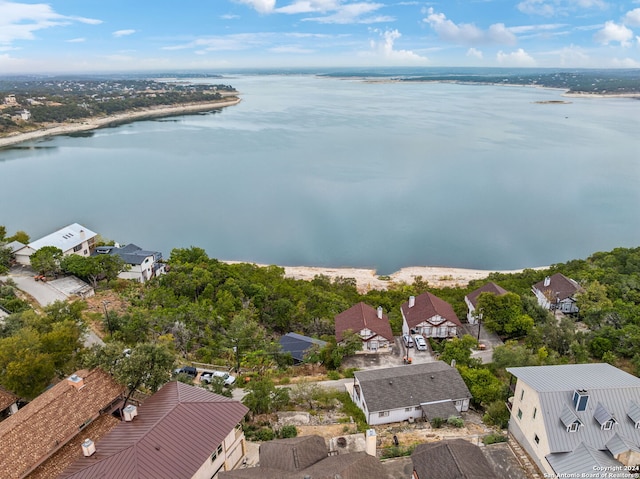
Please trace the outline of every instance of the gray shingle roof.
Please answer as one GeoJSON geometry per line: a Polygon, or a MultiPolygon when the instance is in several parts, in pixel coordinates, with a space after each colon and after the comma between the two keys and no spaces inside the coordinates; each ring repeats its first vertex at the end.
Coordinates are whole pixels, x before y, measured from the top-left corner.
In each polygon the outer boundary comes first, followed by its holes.
{"type": "Polygon", "coordinates": [[[485,479],[495,477],[495,474],[479,447],[462,439],[457,439],[430,443],[419,444],[411,455],[414,469],[419,479],[485,479]]]}
{"type": "Polygon", "coordinates": [[[391,368],[359,371],[354,374],[360,384],[369,412],[381,411],[411,406],[443,400],[455,400],[472,397],[469,390],[456,369],[441,361],[436,362],[403,366],[391,368]]]}
{"type": "Polygon", "coordinates": [[[434,403],[422,405],[422,409],[426,418],[430,421],[437,417],[445,420],[452,416],[457,417],[461,416],[452,401],[446,401],[442,402],[434,403]]]}
{"type": "Polygon", "coordinates": [[[141,265],[147,257],[152,256],[156,262],[162,258],[162,253],[152,251],[144,250],[140,247],[134,244],[129,244],[121,248],[112,248],[108,254],[120,256],[126,264],[135,265],[141,265]]]}

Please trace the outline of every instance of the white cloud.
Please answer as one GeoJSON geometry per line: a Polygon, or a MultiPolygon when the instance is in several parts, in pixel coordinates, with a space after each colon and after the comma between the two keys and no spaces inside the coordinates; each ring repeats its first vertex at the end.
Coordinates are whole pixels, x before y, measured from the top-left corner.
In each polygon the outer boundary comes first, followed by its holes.
{"type": "Polygon", "coordinates": [[[260,13],[269,13],[273,11],[276,4],[276,0],[235,0],[240,3],[245,4],[253,8],[260,13]]]}
{"type": "Polygon", "coordinates": [[[546,3],[545,0],[524,0],[517,5],[518,10],[526,14],[533,15],[537,15],[549,17],[555,15],[556,11],[555,7],[549,3],[546,3]]]}
{"type": "Polygon", "coordinates": [[[278,12],[290,14],[311,13],[319,12],[323,13],[336,10],[340,7],[340,0],[297,0],[289,5],[277,9],[278,12]]]}
{"type": "Polygon", "coordinates": [[[631,45],[631,41],[634,37],[633,32],[625,26],[611,21],[607,21],[602,29],[594,34],[594,40],[599,43],[607,45],[613,42],[619,42],[621,46],[625,46],[626,47],[631,45]]]}
{"type": "Polygon", "coordinates": [[[293,45],[285,46],[280,46],[268,49],[270,51],[276,53],[283,53],[304,54],[309,54],[314,52],[314,50],[300,47],[293,45]]]}
{"type": "Polygon", "coordinates": [[[611,60],[611,65],[612,67],[621,68],[640,68],[640,62],[634,59],[629,58],[617,59],[619,58],[615,58],[611,60]]]}
{"type": "Polygon", "coordinates": [[[113,62],[121,63],[125,63],[132,62],[136,60],[137,59],[131,56],[119,54],[111,54],[113,55],[109,55],[105,56],[106,59],[113,62]]]}
{"type": "Polygon", "coordinates": [[[360,2],[348,4],[340,5],[337,9],[333,10],[335,13],[326,16],[316,17],[309,17],[302,20],[307,21],[312,21],[324,24],[367,24],[387,22],[391,22],[395,21],[395,17],[385,16],[381,16],[367,17],[366,15],[384,7],[384,4],[379,3],[360,2]]]}
{"type": "Polygon", "coordinates": [[[561,66],[574,67],[587,67],[591,66],[591,60],[588,54],[579,46],[572,44],[557,51],[551,53],[559,57],[561,66]]]}
{"type": "Polygon", "coordinates": [[[483,55],[482,51],[476,49],[476,48],[470,47],[466,54],[467,57],[472,57],[478,59],[483,59],[483,55]]]}
{"type": "Polygon", "coordinates": [[[505,53],[501,51],[497,52],[496,58],[498,63],[505,66],[524,67],[532,67],[536,66],[536,61],[527,53],[521,48],[511,53],[505,53]]]}
{"type": "Polygon", "coordinates": [[[128,36],[133,34],[136,33],[136,30],[132,29],[125,29],[123,30],[114,31],[112,34],[112,35],[117,38],[125,36],[128,36]]]}
{"type": "Polygon", "coordinates": [[[394,50],[394,42],[401,37],[401,33],[397,30],[387,30],[383,32],[374,30],[380,36],[380,40],[370,40],[370,47],[377,57],[385,61],[385,63],[390,63],[400,65],[404,65],[423,64],[428,62],[428,58],[419,55],[409,50],[394,50]]]}
{"type": "Polygon", "coordinates": [[[240,17],[239,15],[231,14],[224,14],[219,17],[224,20],[229,20],[241,18],[240,17]]]}
{"type": "Polygon", "coordinates": [[[75,39],[70,39],[65,42],[69,43],[81,43],[86,41],[86,39],[84,38],[73,38],[75,39]]]}
{"type": "Polygon", "coordinates": [[[624,15],[623,23],[630,26],[640,26],[640,8],[636,8],[636,9],[630,11],[626,13],[625,17],[624,15]]]}
{"type": "Polygon", "coordinates": [[[245,34],[235,34],[224,36],[220,36],[200,38],[194,41],[180,45],[166,46],[161,49],[171,51],[190,49],[196,49],[201,52],[208,51],[239,51],[265,45],[267,39],[274,35],[267,33],[257,34],[247,33],[245,34]]]}
{"type": "Polygon", "coordinates": [[[67,16],[56,13],[49,4],[29,4],[4,1],[0,1],[0,43],[5,44],[9,44],[17,40],[31,40],[35,38],[34,32],[44,29],[59,26],[65,26],[77,22],[88,24],[97,24],[102,23],[100,20],[74,16],[67,16]]]}
{"type": "Polygon", "coordinates": [[[427,11],[428,16],[422,20],[431,26],[441,39],[458,44],[477,44],[479,43],[492,44],[490,43],[512,45],[518,41],[515,36],[503,23],[497,23],[490,26],[488,30],[483,30],[472,24],[457,24],[446,18],[445,14],[441,13],[437,13],[430,7],[427,11]]]}
{"type": "Polygon", "coordinates": [[[567,15],[573,12],[579,11],[581,9],[593,9],[595,8],[603,10],[609,7],[606,1],[600,0],[524,0],[517,4],[517,9],[523,13],[530,15],[537,15],[549,17],[556,15],[567,15]]]}

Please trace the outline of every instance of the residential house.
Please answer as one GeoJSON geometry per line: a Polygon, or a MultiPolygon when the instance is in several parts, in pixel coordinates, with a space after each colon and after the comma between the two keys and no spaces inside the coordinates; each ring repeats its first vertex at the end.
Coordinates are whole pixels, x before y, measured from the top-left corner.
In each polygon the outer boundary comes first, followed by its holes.
{"type": "Polygon", "coordinates": [[[578,312],[575,298],[576,294],[582,292],[583,288],[574,280],[567,277],[560,273],[557,273],[533,285],[532,290],[536,297],[539,305],[548,310],[557,310],[567,314],[573,314],[578,312]]]}
{"type": "Polygon", "coordinates": [[[93,421],[104,414],[109,414],[121,404],[123,389],[109,375],[98,368],[91,371],[80,371],[50,388],[25,406],[0,423],[0,442],[2,449],[0,456],[0,476],[4,479],[19,479],[26,476],[87,427],[93,421]]]}
{"type": "Polygon", "coordinates": [[[90,437],[83,445],[83,455],[64,471],[59,479],[91,479],[105,477],[129,479],[217,479],[222,471],[231,470],[241,464],[246,452],[245,437],[239,424],[249,409],[239,402],[210,392],[202,388],[174,381],[166,384],[140,406],[128,406],[123,409],[124,420],[100,440],[94,443],[90,437]]]}
{"type": "Polygon", "coordinates": [[[295,333],[288,333],[280,338],[279,342],[283,352],[291,354],[295,365],[303,362],[307,353],[311,351],[314,347],[319,349],[328,344],[324,341],[295,333]]]}
{"type": "Polygon", "coordinates": [[[269,441],[260,445],[258,467],[240,469],[220,474],[220,479],[300,479],[304,478],[323,479],[333,479],[337,478],[346,479],[388,479],[388,476],[379,460],[365,452],[356,452],[329,456],[327,446],[324,439],[319,436],[313,435],[269,441]]]}
{"type": "Polygon", "coordinates": [[[347,388],[353,401],[364,413],[368,424],[375,425],[405,421],[412,421],[423,418],[429,421],[437,417],[444,419],[454,416],[459,417],[461,412],[468,410],[471,397],[470,392],[456,368],[452,367],[441,361],[435,362],[355,372],[353,384],[347,384],[347,388]]]}
{"type": "Polygon", "coordinates": [[[457,337],[458,329],[462,327],[461,323],[458,318],[451,305],[445,301],[428,292],[426,292],[416,297],[410,296],[409,300],[401,305],[401,311],[403,319],[402,334],[412,334],[416,333],[421,334],[426,337],[443,338],[457,337]]]}
{"type": "Polygon", "coordinates": [[[14,256],[17,263],[24,265],[30,265],[30,256],[42,247],[49,246],[57,247],[62,251],[64,255],[75,254],[83,256],[90,256],[94,248],[96,233],[77,223],[74,223],[44,237],[30,243],[26,246],[14,252],[14,256]]]}
{"type": "Polygon", "coordinates": [[[420,444],[416,447],[411,455],[413,466],[413,479],[476,479],[497,477],[495,473],[479,447],[463,439],[454,439],[420,444]]]}
{"type": "Polygon", "coordinates": [[[0,386],[0,421],[9,416],[16,413],[18,411],[18,407],[17,403],[18,399],[16,395],[6,390],[0,386]]]}
{"type": "Polygon", "coordinates": [[[479,296],[483,293],[489,293],[497,296],[501,296],[509,292],[500,286],[492,282],[488,282],[465,296],[465,302],[468,308],[467,319],[470,324],[476,324],[481,318],[481,314],[476,312],[478,300],[479,296]]]}
{"type": "Polygon", "coordinates": [[[131,279],[143,283],[154,277],[160,276],[165,273],[165,264],[161,262],[162,256],[162,252],[144,250],[140,247],[134,244],[129,244],[123,247],[107,246],[101,246],[96,249],[96,254],[108,254],[120,256],[129,267],[129,269],[120,273],[118,277],[124,279],[131,279]]]}
{"type": "Polygon", "coordinates": [[[566,473],[591,474],[595,471],[620,472],[624,467],[640,464],[640,379],[605,363],[522,367],[506,368],[516,379],[514,397],[510,398],[511,414],[509,430],[544,473],[558,477],[566,473]]]}
{"type": "Polygon", "coordinates": [[[359,335],[362,341],[362,349],[366,351],[370,351],[374,352],[383,349],[389,349],[394,343],[394,338],[387,315],[383,313],[382,307],[374,308],[362,302],[361,302],[335,316],[335,327],[336,341],[341,342],[346,332],[351,331],[359,335]]]}

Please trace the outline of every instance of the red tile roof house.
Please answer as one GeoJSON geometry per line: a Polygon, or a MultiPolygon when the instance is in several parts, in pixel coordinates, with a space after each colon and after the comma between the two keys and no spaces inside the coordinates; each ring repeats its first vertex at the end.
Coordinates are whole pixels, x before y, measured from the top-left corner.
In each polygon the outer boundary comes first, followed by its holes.
{"type": "Polygon", "coordinates": [[[5,479],[19,479],[25,477],[76,436],[88,425],[103,414],[108,414],[118,407],[123,397],[123,388],[114,381],[111,376],[99,369],[89,371],[81,371],[62,381],[43,393],[10,417],[0,423],[0,442],[2,450],[0,457],[0,478],[5,479]]]}
{"type": "Polygon", "coordinates": [[[346,331],[350,330],[359,335],[362,340],[364,351],[371,351],[375,352],[381,349],[388,349],[394,342],[394,338],[387,315],[383,313],[382,307],[374,308],[362,302],[360,302],[335,317],[335,325],[336,339],[338,342],[342,341],[346,331]]]}
{"type": "Polygon", "coordinates": [[[98,442],[83,442],[84,455],[66,469],[59,479],[111,479],[216,479],[220,471],[226,471],[239,467],[246,452],[245,438],[239,423],[248,411],[244,405],[237,401],[212,393],[201,388],[174,381],[166,384],[150,398],[137,408],[130,406],[124,409],[124,420],[98,442]]]}
{"type": "Polygon", "coordinates": [[[450,304],[428,292],[426,292],[416,297],[410,296],[409,300],[401,305],[401,311],[403,319],[402,329],[404,334],[411,334],[414,332],[422,335],[426,337],[441,338],[449,338],[457,336],[458,330],[462,325],[450,304]]]}
{"type": "Polygon", "coordinates": [[[478,319],[481,319],[481,315],[476,313],[477,304],[479,296],[483,293],[489,293],[494,294],[497,296],[501,296],[509,292],[493,282],[489,282],[465,296],[465,303],[467,304],[468,310],[467,319],[470,324],[477,324],[478,319]]]}
{"type": "Polygon", "coordinates": [[[568,278],[560,273],[557,273],[533,285],[532,290],[536,297],[540,306],[546,309],[560,311],[566,314],[573,314],[578,312],[575,296],[576,294],[585,291],[575,280],[568,278]]]}

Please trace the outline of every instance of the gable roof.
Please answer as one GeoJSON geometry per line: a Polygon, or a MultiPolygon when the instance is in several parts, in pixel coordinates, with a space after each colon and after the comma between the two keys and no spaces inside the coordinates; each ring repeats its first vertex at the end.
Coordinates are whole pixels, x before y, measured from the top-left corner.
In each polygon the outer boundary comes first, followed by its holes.
{"type": "Polygon", "coordinates": [[[9,391],[0,386],[0,412],[6,409],[17,401],[17,396],[9,391]]]}
{"type": "Polygon", "coordinates": [[[350,308],[335,316],[335,324],[336,338],[338,342],[342,340],[344,332],[351,330],[356,333],[364,329],[368,329],[388,340],[393,342],[394,338],[387,315],[383,313],[382,318],[378,318],[378,314],[376,309],[362,302],[360,302],[350,308]]]}
{"type": "Polygon", "coordinates": [[[439,316],[461,327],[461,324],[451,305],[445,301],[428,292],[415,297],[415,304],[410,309],[408,301],[402,304],[401,309],[409,327],[410,328],[414,327],[424,321],[428,321],[435,325],[440,324],[440,321],[435,322],[430,320],[435,317],[439,316]]]}
{"type": "Polygon", "coordinates": [[[21,478],[40,464],[76,435],[89,423],[121,397],[123,390],[108,374],[98,368],[91,371],[79,371],[75,374],[83,379],[85,385],[79,389],[65,379],[40,395],[16,413],[0,423],[0,442],[2,449],[0,456],[0,477],[7,479],[21,478]]]}
{"type": "Polygon", "coordinates": [[[380,411],[413,406],[431,402],[471,398],[471,394],[458,371],[440,360],[435,362],[401,366],[392,368],[376,369],[355,372],[354,376],[359,382],[365,402],[370,413],[380,411]]]}
{"type": "Polygon", "coordinates": [[[121,257],[126,264],[135,265],[141,265],[149,256],[153,257],[155,261],[159,261],[162,257],[162,253],[152,251],[144,250],[140,247],[132,243],[120,248],[115,247],[110,249],[109,254],[121,257]]]}
{"type": "Polygon", "coordinates": [[[82,457],[74,463],[62,474],[61,478],[87,479],[114,477],[121,479],[172,479],[192,476],[205,462],[249,410],[239,402],[184,383],[174,381],[166,384],[138,408],[138,414],[133,421],[121,423],[96,444],[96,452],[88,458],[82,457]]]}
{"type": "MultiPolygon", "coordinates": [[[[613,458],[611,454],[607,451],[602,451],[582,442],[571,452],[550,454],[545,457],[554,470],[557,475],[564,474],[568,477],[588,477],[594,474],[594,471],[618,471],[621,464],[613,458]]],[[[610,478],[616,476],[606,476],[610,478]]]]}
{"type": "Polygon", "coordinates": [[[282,470],[292,472],[304,469],[327,457],[328,453],[327,446],[324,439],[320,436],[315,435],[311,435],[265,442],[260,447],[260,465],[268,468],[282,470]]]}
{"type": "Polygon", "coordinates": [[[26,245],[16,240],[6,243],[5,247],[11,248],[10,249],[12,254],[21,249],[25,247],[26,245]]]}
{"type": "Polygon", "coordinates": [[[474,308],[477,307],[477,301],[480,294],[485,293],[491,293],[496,295],[501,296],[509,292],[503,288],[495,283],[489,282],[479,288],[466,295],[466,297],[473,306],[474,308]]]}
{"type": "Polygon", "coordinates": [[[414,469],[418,479],[484,479],[496,476],[494,472],[479,447],[463,439],[450,440],[419,444],[411,455],[414,469]]]}
{"type": "Polygon", "coordinates": [[[551,453],[568,453],[576,450],[581,443],[600,451],[605,451],[610,440],[617,434],[625,438],[637,447],[640,446],[640,430],[635,427],[633,406],[640,397],[640,379],[634,376],[605,363],[566,365],[515,367],[506,370],[538,392],[540,407],[551,453]],[[578,411],[573,403],[574,391],[582,391],[581,395],[589,397],[583,411],[578,411]],[[615,425],[610,429],[603,429],[601,421],[606,422],[607,418],[615,418],[615,425]],[[567,432],[568,425],[577,421],[581,424],[575,432],[567,432]]]}
{"type": "Polygon", "coordinates": [[[558,300],[562,300],[573,297],[577,293],[583,290],[581,286],[574,280],[567,277],[560,273],[556,273],[548,278],[549,284],[545,286],[545,282],[547,279],[540,281],[533,286],[534,289],[544,293],[547,299],[553,298],[557,298],[558,300]]]}
{"type": "Polygon", "coordinates": [[[36,251],[41,248],[47,246],[53,246],[58,248],[65,252],[96,236],[96,233],[77,223],[74,223],[58,230],[44,237],[30,243],[28,246],[36,251]]]}
{"type": "Polygon", "coordinates": [[[288,333],[281,337],[279,342],[284,353],[290,353],[293,359],[300,362],[304,360],[304,356],[307,350],[308,350],[315,345],[322,347],[328,344],[324,341],[294,333],[288,333]]]}

